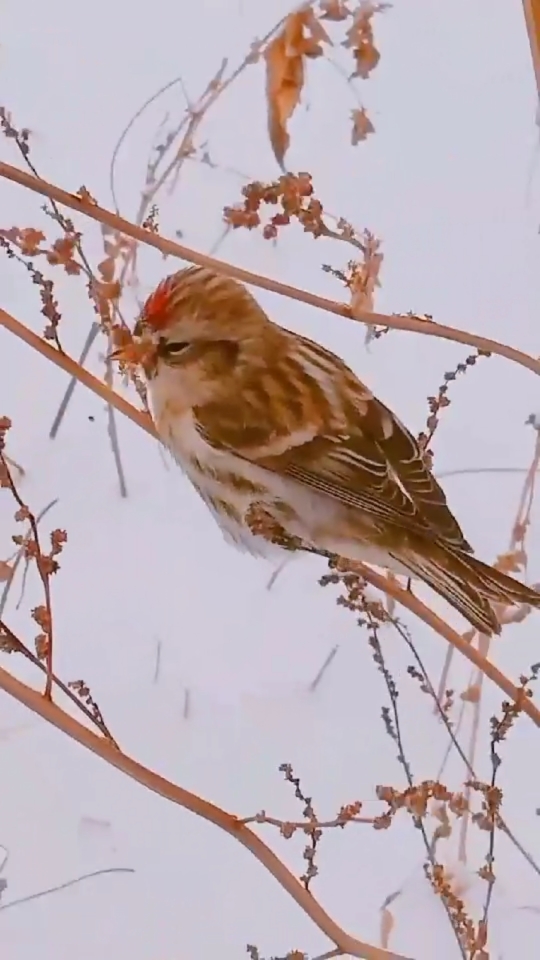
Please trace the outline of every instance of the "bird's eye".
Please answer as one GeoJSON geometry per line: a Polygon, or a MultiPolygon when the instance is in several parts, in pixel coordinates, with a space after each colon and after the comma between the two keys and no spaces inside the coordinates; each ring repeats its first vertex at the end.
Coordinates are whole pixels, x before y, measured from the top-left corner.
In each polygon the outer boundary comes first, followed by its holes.
{"type": "Polygon", "coordinates": [[[191,345],[187,342],[181,342],[167,341],[161,338],[158,348],[158,353],[163,357],[176,357],[191,345]]]}

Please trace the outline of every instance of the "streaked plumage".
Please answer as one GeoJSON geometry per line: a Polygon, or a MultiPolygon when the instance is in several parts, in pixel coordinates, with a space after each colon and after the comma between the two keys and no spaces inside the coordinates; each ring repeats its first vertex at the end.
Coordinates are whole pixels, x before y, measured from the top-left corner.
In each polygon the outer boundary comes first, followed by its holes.
{"type": "Polygon", "coordinates": [[[254,503],[265,508],[288,534],[299,538],[308,548],[374,564],[423,580],[463,614],[472,625],[487,633],[500,630],[491,604],[527,603],[540,607],[539,593],[477,560],[446,503],[445,494],[424,462],[416,440],[393,413],[374,397],[341,360],[326,349],[271,322],[252,295],[241,284],[205,268],[190,267],[165,279],[147,301],[133,333],[152,344],[144,364],[157,431],[215,516],[228,539],[255,554],[266,554],[273,546],[249,529],[245,516],[254,503]]]}

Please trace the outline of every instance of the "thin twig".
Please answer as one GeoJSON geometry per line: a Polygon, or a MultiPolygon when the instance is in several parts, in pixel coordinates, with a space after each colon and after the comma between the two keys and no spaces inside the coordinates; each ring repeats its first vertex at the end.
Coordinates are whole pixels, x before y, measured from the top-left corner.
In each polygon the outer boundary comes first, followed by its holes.
{"type": "Polygon", "coordinates": [[[327,829],[339,827],[341,828],[349,823],[368,824],[373,824],[377,818],[353,816],[344,818],[338,817],[328,821],[296,821],[282,820],[268,816],[262,812],[249,817],[242,818],[241,822],[244,824],[254,823],[261,824],[268,824],[276,827],[281,830],[301,831],[308,832],[313,829],[327,829]]]}
{"type": "MultiPolygon", "coordinates": [[[[38,526],[36,518],[22,499],[13,480],[2,450],[0,448],[0,460],[3,464],[6,484],[19,508],[19,510],[30,526],[35,552],[34,559],[43,588],[45,604],[45,613],[46,621],[42,623],[36,619],[46,638],[45,656],[46,660],[46,681],[44,695],[47,699],[51,699],[53,679],[53,617],[50,584],[50,571],[45,569],[45,561],[52,558],[46,558],[41,548],[38,526]]],[[[27,540],[27,550],[30,545],[30,540],[27,540]]]]}
{"type": "Polygon", "coordinates": [[[6,910],[11,908],[43,897],[68,888],[88,879],[107,874],[120,873],[127,873],[134,874],[136,871],[132,868],[112,867],[114,868],[106,868],[88,873],[53,887],[26,896],[7,903],[0,906],[0,911],[6,910]]]}
{"type": "MultiPolygon", "coordinates": [[[[4,586],[0,598],[0,620],[2,617],[9,594],[18,566],[24,556],[24,545],[28,539],[28,534],[23,544],[18,550],[11,567],[11,573],[4,586]]],[[[36,516],[36,523],[38,526],[41,520],[51,508],[59,502],[57,497],[44,508],[36,516]]],[[[8,460],[7,456],[5,459],[8,460]]]]}
{"type": "MultiPolygon", "coordinates": [[[[454,748],[462,761],[470,779],[479,780],[474,768],[473,761],[466,755],[457,737],[457,727],[454,731],[441,705],[439,697],[430,679],[429,675],[407,628],[398,619],[390,618],[392,624],[406,643],[423,675],[429,694],[433,700],[435,707],[447,731],[449,738],[449,751],[454,748]]],[[[499,827],[529,864],[538,876],[540,876],[540,867],[529,852],[522,845],[504,819],[500,816],[499,827]]],[[[442,765],[437,774],[436,780],[441,780],[443,770],[442,765]]],[[[480,671],[480,676],[484,675],[480,671]]]]}
{"type": "MultiPolygon", "coordinates": [[[[122,498],[127,498],[128,494],[126,480],[120,451],[114,406],[110,402],[107,406],[107,430],[119,480],[120,494],[122,498]]],[[[104,381],[111,390],[113,389],[113,366],[111,360],[108,355],[105,359],[105,370],[104,381]]]]}
{"type": "Polygon", "coordinates": [[[323,663],[317,672],[314,678],[309,685],[309,691],[313,693],[321,682],[322,678],[334,659],[339,649],[339,645],[335,645],[328,654],[323,663]]]}
{"type": "MultiPolygon", "coordinates": [[[[54,439],[56,436],[78,381],[76,377],[72,376],[55,417],[49,433],[49,438],[54,439]]],[[[94,321],[89,331],[78,360],[78,365],[83,366],[90,351],[100,331],[100,326],[94,321]]]]}
{"type": "MultiPolygon", "coordinates": [[[[365,602],[362,606],[365,616],[363,622],[368,630],[368,639],[373,651],[373,656],[378,669],[384,678],[390,702],[391,720],[387,708],[383,708],[383,720],[387,732],[396,745],[398,750],[397,758],[403,769],[410,789],[414,790],[414,780],[410,763],[406,756],[398,706],[398,692],[393,678],[386,664],[380,643],[379,632],[380,623],[373,614],[369,603],[365,602]]],[[[412,814],[414,825],[420,830],[426,851],[427,861],[425,867],[427,877],[428,875],[428,862],[434,872],[437,865],[433,843],[429,840],[423,817],[412,814]]],[[[444,897],[440,897],[441,901],[454,935],[463,960],[467,960],[464,948],[448,902],[444,897]]]]}
{"type": "MultiPolygon", "coordinates": [[[[94,714],[78,696],[53,672],[52,677],[52,682],[100,731],[117,749],[118,745],[108,728],[100,712],[99,716],[94,714]]],[[[7,625],[4,621],[0,619],[0,650],[3,637],[8,639],[10,646],[9,652],[17,652],[21,654],[40,670],[47,675],[47,669],[40,659],[20,639],[7,625]]]]}
{"type": "MultiPolygon", "coordinates": [[[[0,107],[0,116],[3,128],[9,131],[26,165],[35,177],[39,177],[38,171],[30,158],[27,138],[21,138],[19,131],[13,127],[4,109],[0,107]]],[[[108,408],[109,426],[109,433],[114,458],[117,469],[122,497],[128,495],[122,491],[126,488],[122,467],[116,429],[114,408],[109,404],[108,408]]],[[[82,266],[89,280],[89,292],[93,289],[96,279],[83,248],[80,236],[75,236],[75,247],[81,260],[82,266]]],[[[59,208],[54,198],[50,197],[53,217],[65,232],[71,232],[71,222],[66,220],[59,208]]],[[[74,383],[71,392],[67,398],[65,404],[66,408],[75,385],[74,383]]],[[[56,336],[57,344],[60,348],[59,342],[56,336]]]]}

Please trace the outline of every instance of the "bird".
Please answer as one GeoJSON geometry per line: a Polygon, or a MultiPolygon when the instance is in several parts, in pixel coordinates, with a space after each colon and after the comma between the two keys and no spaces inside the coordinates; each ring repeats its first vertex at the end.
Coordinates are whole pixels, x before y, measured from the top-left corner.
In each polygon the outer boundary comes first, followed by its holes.
{"type": "MultiPolygon", "coordinates": [[[[138,344],[156,432],[214,516],[228,542],[258,557],[271,557],[288,545],[313,553],[370,564],[427,584],[479,631],[489,636],[502,630],[493,605],[540,605],[540,593],[476,558],[449,506],[444,492],[429,467],[417,439],[336,354],[317,343],[274,322],[245,285],[216,270],[201,266],[188,266],[163,279],[144,303],[133,330],[133,343],[138,344]],[[268,529],[282,530],[285,539],[268,537],[268,529]],[[252,521],[258,514],[269,521],[269,527],[252,521]]],[[[128,351],[120,346],[111,356],[126,361],[128,351]]]]}

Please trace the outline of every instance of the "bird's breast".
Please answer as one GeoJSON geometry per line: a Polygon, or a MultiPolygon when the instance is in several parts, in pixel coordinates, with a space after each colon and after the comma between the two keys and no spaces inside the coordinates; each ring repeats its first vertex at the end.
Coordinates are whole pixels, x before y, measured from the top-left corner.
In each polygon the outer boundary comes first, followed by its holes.
{"type": "Polygon", "coordinates": [[[245,516],[253,502],[265,502],[269,495],[268,486],[265,482],[264,471],[230,452],[216,449],[209,444],[199,431],[192,411],[179,409],[178,405],[165,402],[158,407],[154,404],[154,418],[158,434],[201,497],[219,525],[226,539],[234,545],[253,554],[266,556],[273,553],[272,545],[253,535],[245,523],[245,516]]]}

